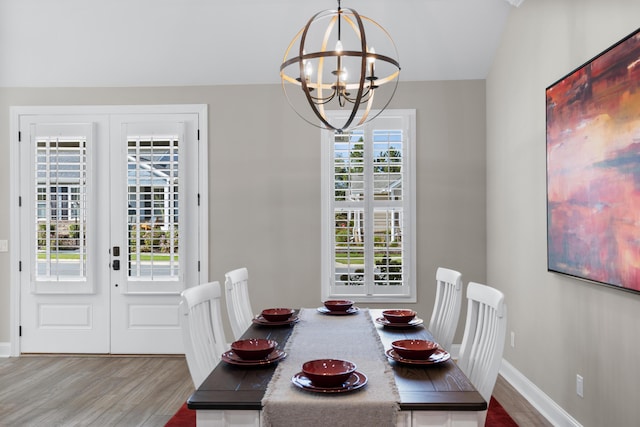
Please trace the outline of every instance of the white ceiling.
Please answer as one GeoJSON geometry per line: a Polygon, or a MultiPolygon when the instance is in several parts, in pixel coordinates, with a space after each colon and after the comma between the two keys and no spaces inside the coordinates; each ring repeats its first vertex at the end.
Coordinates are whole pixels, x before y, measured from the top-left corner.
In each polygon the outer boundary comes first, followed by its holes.
{"type": "MultiPolygon", "coordinates": [[[[279,66],[289,42],[310,17],[318,11],[338,7],[335,0],[0,0],[0,87],[128,86],[202,85],[279,83],[279,66]]],[[[513,0],[342,0],[342,8],[351,8],[381,24],[391,35],[398,49],[402,81],[481,79],[486,77],[494,57],[513,0]]]]}

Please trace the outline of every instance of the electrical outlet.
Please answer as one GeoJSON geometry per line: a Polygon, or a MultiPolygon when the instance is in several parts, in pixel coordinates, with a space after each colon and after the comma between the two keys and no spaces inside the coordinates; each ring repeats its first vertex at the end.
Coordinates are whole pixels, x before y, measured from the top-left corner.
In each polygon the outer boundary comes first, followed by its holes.
{"type": "Polygon", "coordinates": [[[583,398],[584,396],[583,390],[584,384],[583,378],[581,375],[577,374],[576,379],[576,392],[579,397],[583,398]]]}
{"type": "Polygon", "coordinates": [[[515,348],[515,332],[513,331],[511,331],[510,338],[510,344],[512,348],[515,348]]]}

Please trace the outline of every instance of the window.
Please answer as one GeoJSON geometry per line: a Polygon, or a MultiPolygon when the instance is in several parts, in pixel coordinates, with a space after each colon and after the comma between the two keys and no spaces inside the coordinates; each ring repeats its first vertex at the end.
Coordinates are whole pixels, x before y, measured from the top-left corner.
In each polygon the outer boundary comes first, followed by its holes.
{"type": "MultiPolygon", "coordinates": [[[[392,110],[384,112],[373,121],[360,128],[344,133],[322,132],[323,161],[322,174],[322,204],[323,208],[322,239],[322,298],[350,298],[358,301],[383,302],[415,302],[415,114],[415,110],[392,110]]],[[[330,112],[335,117],[343,112],[330,112]]]]}
{"type": "Polygon", "coordinates": [[[178,203],[179,189],[179,139],[175,136],[140,138],[128,137],[127,164],[128,232],[129,243],[128,247],[129,273],[130,278],[162,276],[167,280],[178,280],[180,271],[178,253],[179,227],[178,203]]]}
{"type": "MultiPolygon", "coordinates": [[[[34,146],[33,156],[35,168],[34,214],[35,234],[38,243],[34,247],[35,254],[34,259],[38,261],[35,273],[36,280],[58,282],[64,280],[79,280],[86,281],[87,262],[85,197],[89,172],[87,155],[88,145],[87,135],[79,137],[41,136],[37,137],[34,146]],[[69,262],[70,258],[79,262],[69,262]]],[[[69,124],[67,133],[88,134],[90,129],[69,124]]]]}

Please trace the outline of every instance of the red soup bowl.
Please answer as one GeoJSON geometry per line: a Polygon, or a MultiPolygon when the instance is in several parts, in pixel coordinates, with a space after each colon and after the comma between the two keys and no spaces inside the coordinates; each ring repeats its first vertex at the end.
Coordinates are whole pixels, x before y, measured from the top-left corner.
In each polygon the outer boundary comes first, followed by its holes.
{"type": "Polygon", "coordinates": [[[318,359],[306,362],[302,365],[302,369],[305,376],[311,380],[312,384],[319,387],[337,387],[346,382],[356,369],[356,365],[349,361],[334,359],[318,359]]]}
{"type": "Polygon", "coordinates": [[[273,340],[258,338],[239,340],[232,343],[231,346],[232,351],[238,356],[243,359],[250,360],[257,360],[264,359],[277,347],[277,342],[273,340]]]}
{"type": "Polygon", "coordinates": [[[346,311],[352,307],[355,301],[349,300],[328,300],[323,302],[324,306],[331,311],[340,311],[342,312],[346,311]]]}
{"type": "Polygon", "coordinates": [[[391,323],[408,323],[415,318],[417,313],[415,311],[408,309],[394,309],[390,310],[384,310],[382,313],[385,319],[391,323]]]}
{"type": "Polygon", "coordinates": [[[261,313],[262,317],[268,321],[275,322],[282,322],[286,321],[293,315],[295,311],[289,308],[270,308],[264,309],[261,313]]]}
{"type": "Polygon", "coordinates": [[[396,352],[400,356],[403,358],[417,360],[427,360],[438,348],[438,344],[432,341],[417,339],[405,339],[403,340],[399,340],[392,342],[392,347],[396,352]]]}

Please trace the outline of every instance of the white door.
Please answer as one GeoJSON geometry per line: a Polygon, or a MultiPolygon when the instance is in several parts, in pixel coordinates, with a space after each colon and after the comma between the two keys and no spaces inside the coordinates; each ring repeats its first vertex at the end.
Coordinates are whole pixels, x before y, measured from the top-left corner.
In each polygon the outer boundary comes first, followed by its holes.
{"type": "Polygon", "coordinates": [[[109,300],[105,296],[104,278],[109,276],[107,261],[99,247],[109,244],[98,230],[98,225],[108,218],[98,206],[100,181],[97,172],[98,158],[103,157],[98,141],[109,137],[105,117],[68,117],[66,122],[54,118],[26,116],[20,123],[20,232],[21,334],[21,351],[27,352],[109,353],[109,300]]]}
{"type": "Polygon", "coordinates": [[[186,287],[200,282],[200,249],[205,246],[201,240],[202,213],[198,205],[200,188],[206,179],[199,157],[199,123],[206,115],[195,113],[119,113],[111,111],[107,114],[78,114],[21,115],[19,119],[20,139],[20,289],[20,352],[25,353],[183,353],[178,313],[179,294],[186,287]]]}

